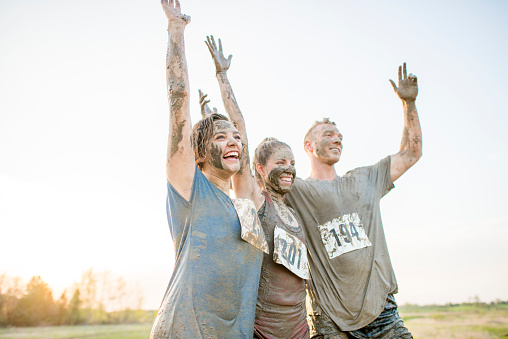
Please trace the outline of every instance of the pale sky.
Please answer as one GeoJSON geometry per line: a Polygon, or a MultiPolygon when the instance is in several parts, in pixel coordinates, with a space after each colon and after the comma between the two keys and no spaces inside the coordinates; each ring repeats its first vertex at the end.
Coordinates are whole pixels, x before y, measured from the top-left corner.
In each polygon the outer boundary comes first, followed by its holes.
{"type": "MultiPolygon", "coordinates": [[[[508,116],[504,101],[508,76],[508,4],[504,1],[398,1],[282,0],[267,2],[182,0],[182,11],[193,18],[186,31],[186,48],[192,97],[192,120],[199,120],[198,88],[209,94],[213,106],[224,112],[211,58],[204,42],[207,33],[222,38],[225,53],[234,55],[228,75],[246,120],[251,152],[264,137],[274,136],[293,146],[298,176],[305,178],[311,171],[301,143],[312,122],[329,116],[344,135],[344,152],[337,168],[340,175],[358,166],[370,165],[399,149],[403,123],[402,107],[387,79],[397,79],[397,67],[407,61],[408,71],[417,75],[420,90],[417,102],[423,133],[423,158],[395,183],[396,188],[382,199],[382,215],[390,253],[399,285],[398,303],[430,303],[464,302],[477,295],[482,301],[508,300],[508,177],[508,116]]],[[[0,12],[0,273],[27,279],[37,274],[53,288],[55,296],[81,278],[81,273],[92,266],[96,271],[109,270],[144,288],[145,308],[158,309],[175,263],[165,211],[165,159],[168,124],[165,70],[167,21],[157,0],[70,1],[66,0],[2,0],[0,12]]]]}

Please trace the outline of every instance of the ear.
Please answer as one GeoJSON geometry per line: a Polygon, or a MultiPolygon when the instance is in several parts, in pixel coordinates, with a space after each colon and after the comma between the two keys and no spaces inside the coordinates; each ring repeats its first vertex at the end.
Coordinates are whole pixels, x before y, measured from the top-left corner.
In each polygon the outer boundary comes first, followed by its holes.
{"type": "Polygon", "coordinates": [[[313,148],[311,142],[309,141],[305,141],[304,146],[305,151],[308,152],[313,152],[313,148]]]}
{"type": "Polygon", "coordinates": [[[255,167],[256,170],[259,175],[263,176],[264,174],[264,170],[263,165],[262,165],[259,163],[257,163],[255,167]]]}
{"type": "Polygon", "coordinates": [[[196,159],[195,162],[198,167],[199,167],[200,163],[201,165],[205,163],[205,157],[200,157],[196,159]]]}

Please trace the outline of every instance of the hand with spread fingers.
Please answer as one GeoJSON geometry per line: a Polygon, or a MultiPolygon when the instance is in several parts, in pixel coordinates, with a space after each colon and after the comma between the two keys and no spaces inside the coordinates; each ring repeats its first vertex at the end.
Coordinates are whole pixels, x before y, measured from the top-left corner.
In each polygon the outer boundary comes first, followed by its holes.
{"type": "Polygon", "coordinates": [[[186,26],[191,20],[190,16],[181,13],[181,8],[179,0],[161,0],[161,4],[166,15],[170,26],[177,25],[181,25],[186,26]]]}
{"type": "Polygon", "coordinates": [[[213,36],[207,36],[207,40],[205,42],[211,54],[215,64],[216,69],[216,73],[220,73],[225,72],[229,69],[231,63],[232,55],[231,55],[226,59],[223,52],[221,40],[219,37],[218,41],[219,45],[218,50],[213,36]]]}
{"type": "Polygon", "coordinates": [[[389,80],[395,92],[401,100],[406,101],[415,101],[418,93],[417,77],[411,73],[407,76],[406,63],[403,63],[403,66],[399,66],[398,75],[398,87],[393,80],[389,80]]]}
{"type": "Polygon", "coordinates": [[[204,118],[209,115],[213,113],[218,113],[216,106],[215,108],[214,106],[212,111],[208,105],[209,102],[210,104],[210,100],[207,99],[208,94],[204,94],[200,89],[198,90],[199,94],[199,101],[201,109],[201,114],[203,119],[204,118]]]}

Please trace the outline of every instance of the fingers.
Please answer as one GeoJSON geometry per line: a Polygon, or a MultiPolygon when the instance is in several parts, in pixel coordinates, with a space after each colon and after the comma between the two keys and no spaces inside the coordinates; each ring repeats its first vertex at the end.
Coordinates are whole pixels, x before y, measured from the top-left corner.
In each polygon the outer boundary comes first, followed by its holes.
{"type": "Polygon", "coordinates": [[[219,51],[222,53],[223,52],[222,47],[221,39],[220,38],[218,39],[219,45],[219,51]]]}
{"type": "Polygon", "coordinates": [[[209,36],[205,37],[207,38],[207,42],[206,40],[205,43],[207,46],[211,54],[213,55],[213,51],[212,46],[210,41],[210,37],[209,36]]]}
{"type": "MultiPolygon", "coordinates": [[[[180,2],[179,0],[176,0],[176,4],[175,8],[179,11],[181,11],[181,7],[180,2]]],[[[173,2],[173,0],[169,0],[172,2],[173,2]]]]}
{"type": "Polygon", "coordinates": [[[406,79],[407,79],[407,75],[406,64],[404,61],[403,66],[403,78],[406,79]]]}
{"type": "Polygon", "coordinates": [[[397,92],[397,87],[394,81],[390,79],[391,80],[389,80],[395,92],[396,90],[397,92]]]}
{"type": "Polygon", "coordinates": [[[174,7],[174,0],[169,0],[169,5],[170,7],[174,7]]]}
{"type": "Polygon", "coordinates": [[[402,68],[403,67],[399,66],[398,71],[398,77],[399,85],[402,80],[402,68]]]}
{"type": "Polygon", "coordinates": [[[210,36],[210,37],[212,44],[214,50],[217,50],[217,48],[213,35],[210,36]]]}

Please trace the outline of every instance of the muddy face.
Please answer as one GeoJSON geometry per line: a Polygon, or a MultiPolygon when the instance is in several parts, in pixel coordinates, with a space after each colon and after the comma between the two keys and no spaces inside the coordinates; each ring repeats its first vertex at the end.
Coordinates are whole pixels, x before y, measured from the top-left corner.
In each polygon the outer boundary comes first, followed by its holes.
{"type": "Polygon", "coordinates": [[[314,133],[314,137],[312,143],[314,150],[314,154],[319,160],[328,164],[332,165],[339,161],[342,150],[342,135],[336,127],[332,125],[328,124],[324,124],[317,127],[314,133]]]}
{"type": "Polygon", "coordinates": [[[282,146],[274,150],[274,153],[268,158],[266,166],[264,166],[265,175],[262,176],[266,189],[283,195],[287,193],[291,190],[296,174],[294,157],[291,149],[285,146],[282,146]]]}
{"type": "Polygon", "coordinates": [[[215,143],[210,142],[210,163],[215,167],[219,169],[224,169],[224,167],[222,163],[223,156],[223,152],[220,146],[215,143]]]}
{"type": "Polygon", "coordinates": [[[228,171],[234,174],[240,169],[240,164],[242,147],[239,133],[238,132],[231,122],[223,120],[214,121],[214,130],[213,135],[207,145],[207,154],[205,158],[205,162],[216,169],[228,171]]]}

